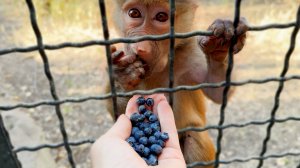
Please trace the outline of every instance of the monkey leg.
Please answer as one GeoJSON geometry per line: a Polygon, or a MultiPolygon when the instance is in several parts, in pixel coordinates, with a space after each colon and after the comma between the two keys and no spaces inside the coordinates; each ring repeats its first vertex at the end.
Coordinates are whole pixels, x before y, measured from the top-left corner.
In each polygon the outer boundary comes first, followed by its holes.
{"type": "MultiPolygon", "coordinates": [[[[176,125],[178,129],[184,128],[190,126],[199,127],[203,127],[206,125],[205,106],[205,98],[201,90],[191,92],[184,91],[176,92],[174,104],[174,113],[176,121],[176,125]]],[[[184,157],[187,163],[198,162],[200,161],[207,162],[213,161],[215,158],[215,152],[214,145],[207,131],[202,132],[188,131],[180,134],[180,141],[182,152],[183,150],[184,157]]],[[[203,166],[200,168],[211,168],[214,166],[203,166]]]]}
{"type": "MultiPolygon", "coordinates": [[[[182,136],[181,139],[181,145],[184,156],[185,159],[187,163],[197,162],[201,161],[205,162],[209,162],[215,160],[215,150],[214,145],[207,131],[203,132],[186,131],[182,136]]],[[[209,166],[199,166],[196,168],[213,168],[213,164],[209,166]]]]}

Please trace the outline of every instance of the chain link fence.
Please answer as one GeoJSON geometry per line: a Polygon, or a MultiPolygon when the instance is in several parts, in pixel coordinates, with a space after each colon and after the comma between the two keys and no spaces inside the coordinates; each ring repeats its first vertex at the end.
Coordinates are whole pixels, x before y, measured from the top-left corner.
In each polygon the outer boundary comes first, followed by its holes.
{"type": "MultiPolygon", "coordinates": [[[[116,101],[118,97],[130,97],[136,94],[151,94],[160,92],[169,93],[170,97],[170,104],[173,104],[172,93],[183,90],[188,90],[190,91],[209,87],[214,88],[224,87],[223,100],[220,111],[220,119],[218,125],[209,126],[202,128],[189,127],[177,131],[179,132],[190,131],[204,131],[214,129],[218,131],[217,140],[217,145],[216,160],[212,162],[197,162],[187,165],[187,167],[192,167],[204,165],[212,165],[216,168],[221,164],[229,164],[235,162],[248,162],[254,160],[258,161],[257,168],[263,167],[265,160],[271,158],[279,158],[289,156],[300,157],[300,152],[289,152],[278,154],[272,154],[266,155],[273,127],[277,123],[281,123],[289,121],[295,121],[300,122],[300,117],[289,117],[282,119],[276,119],[276,113],[280,104],[280,97],[286,81],[300,79],[300,75],[287,76],[290,58],[296,46],[296,39],[300,26],[300,6],[299,6],[295,22],[284,24],[273,24],[262,26],[256,26],[249,27],[249,31],[261,31],[271,29],[276,29],[293,28],[290,40],[290,46],[285,56],[284,63],[280,76],[275,78],[268,78],[261,80],[248,80],[235,82],[231,81],[231,73],[234,66],[233,51],[233,47],[237,40],[236,35],[233,36],[228,55],[228,68],[226,74],[226,80],[219,83],[204,83],[193,86],[183,86],[173,87],[173,80],[174,46],[175,38],[186,38],[199,35],[210,36],[213,32],[205,31],[198,31],[180,34],[174,32],[174,22],[175,0],[169,0],[171,10],[170,25],[170,33],[162,35],[135,37],[137,38],[129,38],[109,39],[109,30],[106,19],[106,8],[104,0],[99,0],[99,6],[102,18],[102,24],[104,40],[87,41],[82,43],[73,43],[69,42],[53,45],[44,44],[42,35],[39,28],[36,17],[36,13],[34,5],[31,0],[26,0],[30,15],[31,24],[37,41],[37,45],[24,48],[9,48],[0,50],[0,56],[18,52],[23,53],[27,52],[38,51],[43,61],[44,68],[44,72],[49,82],[50,92],[53,99],[51,100],[28,103],[21,103],[13,105],[0,106],[0,111],[10,111],[19,108],[35,108],[39,106],[50,106],[55,108],[56,114],[59,121],[60,131],[64,142],[56,144],[43,144],[33,147],[24,146],[14,149],[10,141],[9,134],[6,130],[0,112],[0,165],[4,167],[14,168],[21,167],[21,163],[18,160],[16,154],[25,151],[35,151],[46,148],[50,148],[55,149],[60,147],[64,147],[67,153],[69,162],[71,167],[75,168],[76,164],[73,157],[71,146],[80,146],[78,145],[93,143],[95,139],[89,139],[77,141],[69,141],[64,122],[64,118],[61,111],[61,105],[67,103],[82,103],[92,100],[99,100],[112,99],[115,115],[117,110],[116,101]],[[105,94],[98,96],[77,97],[66,99],[61,99],[58,97],[54,81],[49,64],[48,58],[45,50],[56,50],[68,47],[80,48],[94,45],[106,46],[106,53],[111,91],[111,93],[105,94]],[[170,39],[170,52],[169,61],[170,65],[169,88],[158,88],[147,91],[136,90],[129,92],[116,92],[112,67],[112,62],[110,58],[110,45],[118,43],[133,43],[145,40],[163,40],[170,39]],[[269,119],[262,121],[253,121],[241,124],[232,124],[224,125],[228,91],[233,86],[240,86],[248,84],[264,84],[269,82],[278,82],[278,87],[274,98],[274,102],[269,119]],[[229,128],[240,128],[249,126],[250,125],[267,125],[267,132],[263,141],[261,151],[258,157],[240,158],[229,160],[220,160],[220,155],[222,151],[222,144],[223,130],[229,128]]],[[[239,22],[241,0],[236,0],[235,4],[234,25],[235,29],[239,22]]],[[[300,168],[300,164],[296,168],[300,168]]]]}

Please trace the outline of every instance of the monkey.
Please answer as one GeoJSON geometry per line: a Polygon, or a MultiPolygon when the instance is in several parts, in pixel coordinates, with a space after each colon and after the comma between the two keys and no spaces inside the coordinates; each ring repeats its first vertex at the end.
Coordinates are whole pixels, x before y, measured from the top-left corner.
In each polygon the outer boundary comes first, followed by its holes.
{"type": "MultiPolygon", "coordinates": [[[[216,19],[207,29],[213,32],[213,36],[198,36],[182,39],[175,39],[174,74],[174,87],[182,85],[194,85],[202,83],[212,83],[224,81],[227,67],[228,52],[231,40],[234,34],[234,29],[232,21],[228,20],[216,19]]],[[[158,88],[168,87],[169,81],[169,51],[170,39],[156,41],[143,41],[135,43],[125,43],[123,49],[119,50],[114,46],[111,47],[111,54],[116,90],[123,92],[135,90],[147,90],[158,88]]],[[[114,20],[116,28],[121,37],[136,37],[146,35],[159,35],[169,33],[170,29],[170,9],[168,0],[113,0],[114,8],[114,20]]],[[[224,87],[219,88],[205,88],[193,91],[179,91],[174,93],[174,101],[173,110],[178,130],[189,126],[198,127],[204,127],[206,124],[206,111],[205,102],[207,98],[218,104],[222,103],[224,87]]],[[[208,131],[198,132],[189,131],[179,134],[181,148],[187,163],[191,163],[197,161],[203,161],[207,162],[215,160],[215,147],[208,131]]],[[[196,10],[199,5],[195,0],[176,0],[175,23],[175,33],[183,33],[190,32],[193,25],[196,10]]],[[[237,42],[234,47],[233,53],[236,54],[244,47],[248,28],[246,20],[242,17],[236,30],[237,42]]],[[[129,98],[117,98],[118,115],[124,113],[129,98]]],[[[112,101],[110,100],[107,107],[109,112],[112,114],[112,101]]],[[[107,92],[111,92],[109,83],[106,88],[107,92]]],[[[232,87],[229,92],[230,97],[234,90],[232,87]]],[[[213,166],[204,166],[206,168],[213,166]]]]}

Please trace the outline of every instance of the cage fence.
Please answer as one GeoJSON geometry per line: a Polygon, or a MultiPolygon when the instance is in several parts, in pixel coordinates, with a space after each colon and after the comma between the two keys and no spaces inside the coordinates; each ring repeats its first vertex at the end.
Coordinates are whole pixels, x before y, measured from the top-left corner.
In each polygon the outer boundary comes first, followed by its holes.
{"type": "MultiPolygon", "coordinates": [[[[300,152],[289,152],[278,154],[266,154],[271,136],[272,130],[275,124],[290,121],[295,121],[300,122],[300,117],[289,117],[282,119],[276,119],[276,113],[280,104],[280,97],[286,81],[300,79],[300,75],[287,76],[290,58],[296,46],[296,39],[300,26],[300,7],[299,5],[296,17],[296,21],[284,24],[272,24],[261,26],[250,26],[248,31],[261,31],[271,29],[276,29],[293,28],[290,40],[290,47],[286,53],[282,70],[279,77],[267,78],[260,80],[251,79],[243,81],[231,81],[231,76],[234,65],[233,52],[233,48],[237,40],[236,29],[240,19],[241,0],[235,0],[234,24],[235,32],[230,45],[228,56],[228,67],[226,73],[226,80],[219,83],[204,83],[192,86],[182,86],[174,87],[174,78],[173,69],[175,50],[174,51],[175,38],[187,38],[200,35],[205,36],[211,36],[213,32],[207,31],[197,31],[186,33],[175,33],[174,26],[175,0],[170,0],[169,3],[171,9],[170,14],[170,33],[162,35],[150,35],[132,38],[122,38],[110,39],[109,29],[106,18],[106,8],[104,0],[99,0],[99,7],[101,16],[104,40],[97,40],[78,43],[67,42],[54,45],[50,45],[44,44],[42,35],[37,22],[35,7],[32,0],[25,0],[30,14],[31,25],[37,41],[37,45],[23,48],[6,48],[0,50],[0,56],[4,56],[11,53],[22,53],[38,51],[42,59],[44,68],[44,73],[48,80],[52,100],[41,101],[30,103],[20,103],[13,105],[6,105],[0,106],[0,111],[10,111],[19,108],[25,108],[29,109],[41,106],[50,106],[55,108],[56,114],[59,121],[60,131],[63,138],[63,142],[55,144],[43,144],[32,147],[26,146],[17,148],[13,148],[7,131],[5,127],[0,112],[0,149],[1,153],[0,158],[0,166],[12,168],[21,166],[16,154],[20,152],[29,151],[37,151],[46,148],[50,148],[55,149],[60,147],[64,147],[67,153],[70,166],[74,168],[76,164],[73,157],[71,146],[76,146],[93,143],[95,139],[88,139],[76,141],[69,141],[67,132],[65,127],[63,115],[61,111],[61,105],[67,103],[82,103],[92,100],[100,100],[113,99],[113,110],[116,117],[117,105],[117,99],[120,97],[130,97],[136,94],[140,94],[147,95],[162,92],[169,93],[169,101],[172,107],[173,101],[173,93],[179,91],[186,90],[191,91],[209,87],[214,88],[224,87],[223,100],[220,110],[220,119],[218,125],[207,126],[203,128],[189,127],[178,130],[179,134],[186,131],[196,131],[217,130],[216,159],[211,162],[196,162],[186,165],[189,167],[212,165],[216,168],[221,164],[230,164],[234,162],[248,162],[254,160],[258,161],[257,168],[263,167],[265,160],[271,158],[279,158],[289,156],[300,157],[300,152]],[[96,45],[105,46],[111,92],[98,96],[77,97],[65,99],[60,99],[57,94],[56,87],[51,71],[48,58],[45,50],[58,50],[64,48],[81,48],[96,45]],[[146,91],[142,90],[136,90],[128,92],[117,92],[115,87],[110,49],[110,45],[118,43],[133,43],[148,40],[163,40],[170,39],[169,70],[169,88],[158,88],[146,91]],[[278,82],[279,85],[275,94],[273,107],[271,111],[269,119],[262,121],[252,121],[241,124],[224,124],[228,93],[230,87],[251,84],[264,84],[270,82],[278,82]],[[238,158],[230,160],[220,160],[220,155],[222,151],[222,144],[223,130],[229,128],[240,128],[249,126],[251,125],[267,125],[266,133],[259,156],[255,156],[246,158],[238,158]]],[[[300,162],[297,167],[300,168],[300,162]]]]}

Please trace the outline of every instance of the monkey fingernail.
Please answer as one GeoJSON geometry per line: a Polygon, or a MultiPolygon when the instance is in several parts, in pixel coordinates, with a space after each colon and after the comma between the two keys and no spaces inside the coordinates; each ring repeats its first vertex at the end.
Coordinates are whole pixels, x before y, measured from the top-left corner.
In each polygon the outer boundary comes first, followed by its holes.
{"type": "Polygon", "coordinates": [[[219,37],[225,32],[223,31],[225,30],[221,29],[216,28],[214,31],[214,35],[217,37],[219,37]]]}
{"type": "Polygon", "coordinates": [[[234,46],[233,54],[236,54],[242,49],[238,47],[239,46],[234,46]]]}
{"type": "Polygon", "coordinates": [[[201,40],[201,44],[205,45],[206,44],[208,43],[209,39],[208,38],[204,38],[201,40]]]}
{"type": "Polygon", "coordinates": [[[115,52],[117,51],[115,50],[117,50],[115,46],[111,46],[110,49],[112,53],[115,52]]]}
{"type": "Polygon", "coordinates": [[[123,56],[124,56],[124,52],[122,51],[117,51],[112,54],[112,59],[114,64],[118,63],[123,56]]]}

